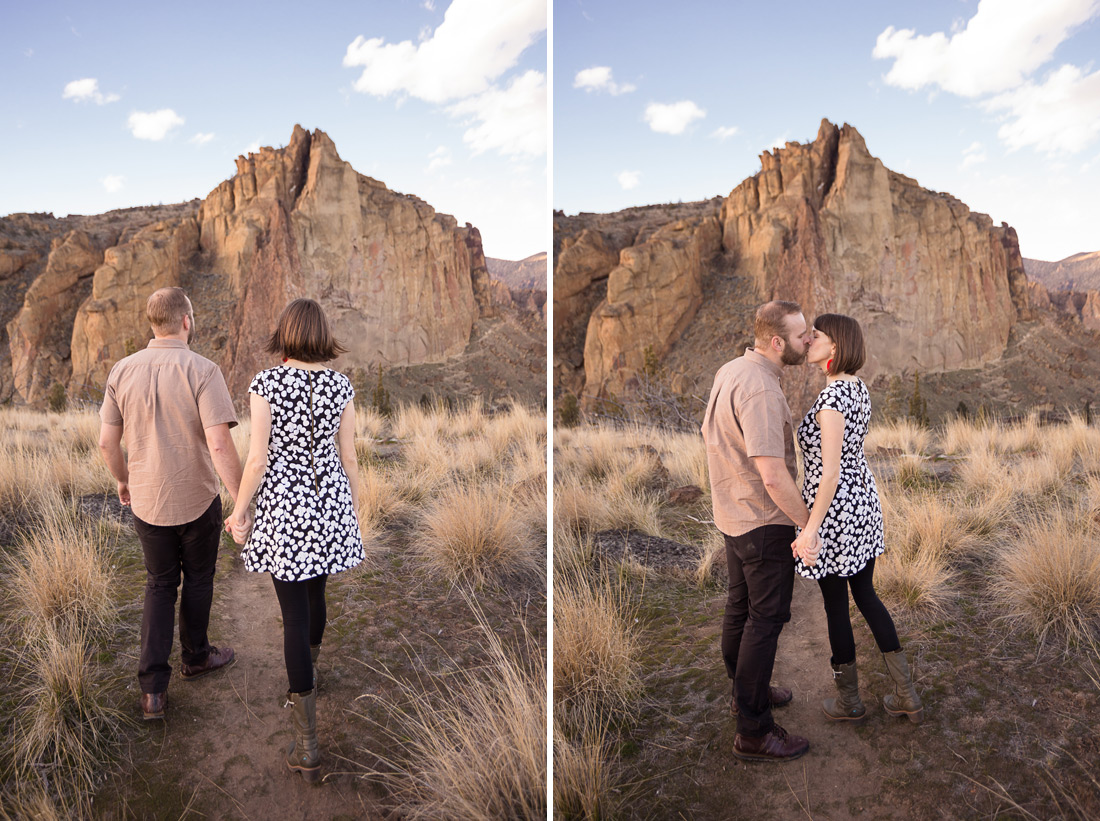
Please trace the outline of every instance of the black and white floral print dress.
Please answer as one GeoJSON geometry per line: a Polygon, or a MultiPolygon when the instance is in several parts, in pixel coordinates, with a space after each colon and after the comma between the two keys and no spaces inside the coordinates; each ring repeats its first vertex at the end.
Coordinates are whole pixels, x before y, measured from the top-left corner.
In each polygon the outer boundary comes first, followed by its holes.
{"type": "Polygon", "coordinates": [[[343,410],[355,394],[348,377],[330,369],[313,371],[282,365],[256,374],[248,390],[266,399],[271,409],[271,428],[266,471],[258,490],[254,526],[242,553],[248,571],[269,572],[282,581],[298,581],[347,570],[363,561],[364,549],[352,500],[349,481],[339,457],[335,437],[343,410]]]}
{"type": "Polygon", "coordinates": [[[802,496],[807,506],[812,508],[822,477],[821,429],[815,415],[822,409],[836,410],[844,416],[844,424],[839,481],[836,492],[819,530],[822,546],[818,561],[812,568],[796,557],[796,571],[804,577],[818,579],[830,574],[848,577],[860,571],[869,560],[882,554],[884,550],[883,517],[875,480],[864,454],[864,441],[870,424],[871,405],[868,391],[863,381],[834,380],[825,387],[798,427],[797,440],[803,455],[804,477],[802,496]]]}

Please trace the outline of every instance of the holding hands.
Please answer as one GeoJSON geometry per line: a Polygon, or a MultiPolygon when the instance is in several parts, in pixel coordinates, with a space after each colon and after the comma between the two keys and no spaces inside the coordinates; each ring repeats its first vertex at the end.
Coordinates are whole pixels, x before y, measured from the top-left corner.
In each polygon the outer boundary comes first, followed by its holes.
{"type": "Polygon", "coordinates": [[[242,545],[246,542],[252,528],[253,523],[253,519],[247,508],[237,509],[225,520],[225,531],[231,534],[235,543],[242,545]]]}
{"type": "Polygon", "coordinates": [[[816,528],[807,528],[802,530],[791,545],[793,554],[801,559],[808,566],[815,566],[822,546],[822,541],[816,528]]]}

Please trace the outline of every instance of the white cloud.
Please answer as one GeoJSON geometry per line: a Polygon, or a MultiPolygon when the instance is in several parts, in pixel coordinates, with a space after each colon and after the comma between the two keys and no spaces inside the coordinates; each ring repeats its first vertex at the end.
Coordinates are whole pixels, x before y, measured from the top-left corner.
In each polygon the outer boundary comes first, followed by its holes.
{"type": "Polygon", "coordinates": [[[124,178],[123,176],[115,175],[108,175],[101,180],[104,188],[108,193],[114,193],[119,191],[123,188],[124,178]]]}
{"type": "Polygon", "coordinates": [[[640,172],[636,171],[624,170],[617,175],[617,179],[621,187],[625,190],[630,190],[637,187],[640,182],[640,172]]]}
{"type": "Polygon", "coordinates": [[[720,127],[713,132],[712,132],[711,136],[721,140],[725,140],[740,133],[739,127],[735,126],[728,127],[720,127]]]}
{"type": "Polygon", "coordinates": [[[34,51],[33,48],[28,48],[23,51],[24,56],[28,58],[32,57],[34,55],[34,51]]]}
{"type": "Polygon", "coordinates": [[[450,149],[444,146],[438,146],[429,156],[429,163],[426,169],[426,173],[432,173],[438,169],[452,164],[452,155],[450,149]]]}
{"type": "Polygon", "coordinates": [[[163,140],[170,130],[183,124],[185,120],[180,117],[171,109],[163,109],[153,112],[133,112],[128,119],[128,126],[135,138],[156,141],[163,140]]]}
{"type": "Polygon", "coordinates": [[[452,105],[447,109],[452,115],[471,118],[480,124],[467,129],[463,136],[463,141],[471,147],[475,155],[494,148],[504,155],[542,156],[546,151],[547,103],[545,77],[541,72],[530,70],[512,80],[506,90],[494,87],[483,93],[452,105]]]}
{"type": "Polygon", "coordinates": [[[418,44],[408,41],[386,44],[383,38],[366,39],[360,35],[347,48],[343,61],[345,67],[364,67],[354,86],[355,90],[377,96],[403,93],[429,102],[440,103],[468,97],[487,91],[495,80],[515,65],[520,55],[546,28],[546,0],[529,0],[517,3],[512,0],[454,0],[445,13],[444,19],[430,38],[418,44]]]}
{"type": "Polygon", "coordinates": [[[201,133],[197,133],[189,139],[189,142],[198,146],[201,147],[205,145],[214,139],[215,135],[214,133],[201,133]]]}
{"type": "Polygon", "coordinates": [[[645,120],[655,132],[677,135],[683,133],[688,126],[696,120],[705,117],[706,112],[689,99],[675,103],[667,104],[652,103],[647,106],[645,112],[645,120]]]}
{"type": "Polygon", "coordinates": [[[579,71],[576,75],[573,84],[573,88],[582,88],[586,91],[606,91],[614,96],[635,91],[637,87],[630,83],[618,84],[612,79],[612,68],[605,66],[596,66],[579,71]]]}
{"type": "Polygon", "coordinates": [[[963,151],[963,160],[960,167],[963,169],[986,161],[987,157],[985,150],[981,142],[975,141],[963,151]]]}
{"type": "Polygon", "coordinates": [[[872,55],[878,59],[895,59],[884,81],[894,86],[914,90],[930,85],[969,98],[1013,89],[1052,57],[1056,48],[1068,37],[1071,29],[1087,21],[1100,10],[1100,0],[980,0],[977,11],[965,26],[949,36],[943,32],[920,36],[912,29],[897,30],[891,25],[878,36],[872,55]]]}
{"type": "Polygon", "coordinates": [[[261,146],[260,142],[257,140],[249,144],[246,148],[244,154],[259,153],[261,146]]]}
{"type": "Polygon", "coordinates": [[[787,142],[790,141],[790,132],[785,132],[772,140],[769,144],[769,148],[775,150],[773,149],[785,148],[787,142]]]}
{"type": "Polygon", "coordinates": [[[1084,150],[1100,135],[1100,71],[1085,75],[1081,69],[1071,65],[1064,65],[1049,74],[1041,84],[1028,82],[1016,89],[996,96],[982,104],[990,112],[1007,112],[1008,121],[999,128],[998,135],[1012,151],[1029,145],[1047,153],[1074,153],[1084,150]]]}
{"type": "Polygon", "coordinates": [[[424,0],[421,5],[426,10],[430,12],[435,10],[434,0],[424,0]]]}
{"type": "Polygon", "coordinates": [[[100,105],[114,102],[120,99],[119,95],[113,93],[105,95],[99,91],[97,78],[85,78],[67,83],[63,91],[63,99],[72,99],[78,102],[93,101],[100,105]]]}

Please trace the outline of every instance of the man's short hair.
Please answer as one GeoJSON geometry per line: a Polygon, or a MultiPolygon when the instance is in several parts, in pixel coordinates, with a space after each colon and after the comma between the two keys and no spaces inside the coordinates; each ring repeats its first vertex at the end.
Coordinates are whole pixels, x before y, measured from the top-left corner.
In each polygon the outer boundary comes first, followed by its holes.
{"type": "Polygon", "coordinates": [[[166,287],[156,291],[148,298],[146,310],[148,319],[155,333],[162,335],[179,333],[182,329],[183,318],[191,313],[192,307],[184,290],[178,287],[166,287]]]}
{"type": "Polygon", "coordinates": [[[299,298],[287,305],[280,316],[275,329],[265,348],[267,352],[309,363],[328,361],[347,351],[333,336],[323,310],[317,302],[311,299],[299,298]]]}
{"type": "Polygon", "coordinates": [[[827,336],[836,345],[836,352],[827,373],[834,375],[842,373],[855,375],[865,362],[865,344],[861,328],[857,320],[850,316],[830,313],[821,315],[814,320],[813,327],[827,336]]]}
{"type": "Polygon", "coordinates": [[[755,339],[764,342],[769,342],[774,336],[778,336],[786,340],[788,331],[786,317],[801,313],[801,306],[796,302],[780,300],[774,300],[759,307],[756,312],[754,326],[755,339]]]}

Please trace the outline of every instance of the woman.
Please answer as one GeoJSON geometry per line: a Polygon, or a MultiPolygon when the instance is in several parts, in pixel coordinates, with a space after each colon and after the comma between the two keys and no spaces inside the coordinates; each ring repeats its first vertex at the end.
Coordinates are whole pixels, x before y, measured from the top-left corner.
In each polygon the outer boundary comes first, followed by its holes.
{"type": "Polygon", "coordinates": [[[826,375],[826,385],[798,428],[797,437],[803,456],[805,476],[802,495],[810,510],[809,520],[793,545],[797,553],[796,570],[803,576],[817,580],[823,596],[832,656],[831,665],[839,696],[822,702],[826,717],[839,721],[859,721],[867,712],[859,697],[854,638],[849,614],[848,591],[869,626],[897,690],[883,699],[886,712],[920,723],[923,712],[892,618],[873,590],[874,559],[884,551],[883,518],[874,478],[865,457],[863,445],[872,412],[867,387],[855,374],[866,360],[862,329],[854,318],[837,314],[823,314],[815,320],[806,362],[818,365],[826,375]],[[821,538],[820,554],[815,557],[812,552],[817,536],[821,538]]]}
{"type": "Polygon", "coordinates": [[[256,508],[253,526],[242,553],[247,571],[271,573],[284,624],[284,653],[289,685],[288,706],[292,706],[295,738],[286,756],[288,767],[312,782],[321,776],[316,733],[316,681],[314,670],[326,622],[325,587],[328,575],[351,568],[364,560],[364,550],[356,517],[357,467],[354,439],[355,423],[354,392],[348,377],[321,365],[345,351],[333,338],[321,307],[311,299],[296,299],[285,308],[265,349],[282,356],[284,364],[258,373],[250,385],[251,439],[237,502],[227,525],[238,544],[246,541],[249,503],[256,494],[256,508]]]}

